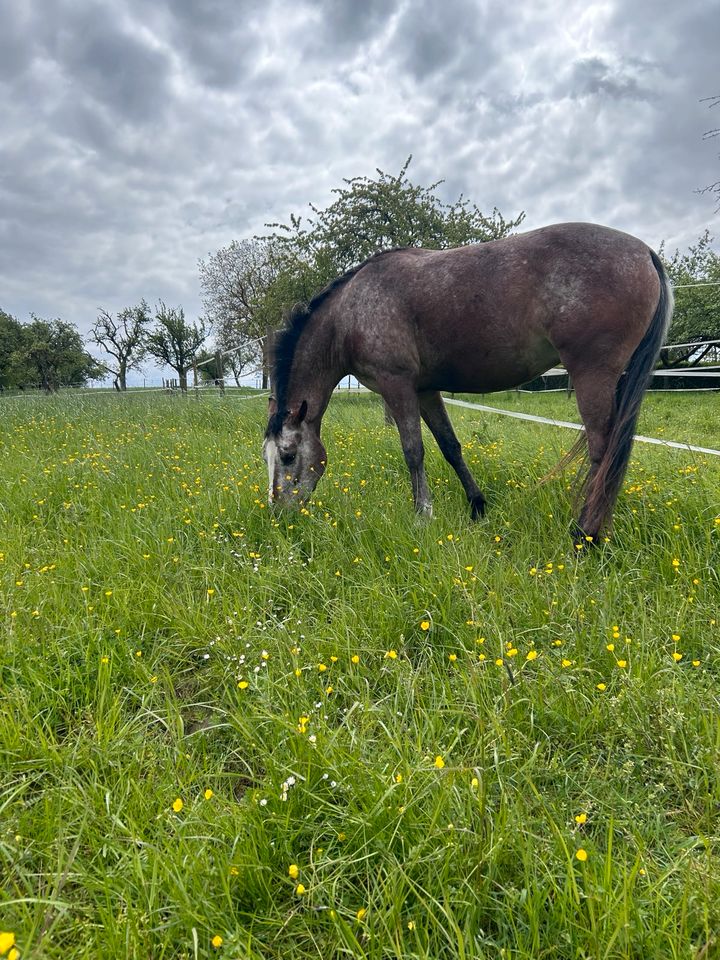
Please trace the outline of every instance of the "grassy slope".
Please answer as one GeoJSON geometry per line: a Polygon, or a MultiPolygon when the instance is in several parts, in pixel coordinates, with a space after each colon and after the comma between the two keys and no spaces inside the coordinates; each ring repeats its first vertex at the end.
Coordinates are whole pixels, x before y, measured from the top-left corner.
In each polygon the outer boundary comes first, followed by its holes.
{"type": "MultiPolygon", "coordinates": [[[[489,518],[472,526],[457,482],[432,446],[427,449],[437,519],[417,525],[397,440],[371,398],[337,399],[325,419],[330,468],[306,514],[274,519],[264,507],[266,479],[259,455],[263,402],[155,397],[11,402],[2,408],[0,724],[0,929],[13,931],[27,957],[493,957],[522,958],[715,956],[720,918],[719,838],[720,756],[718,593],[720,460],[638,446],[609,545],[579,558],[566,534],[572,508],[568,477],[535,486],[573,437],[569,432],[456,409],[451,413],[491,503],[489,518]]],[[[720,447],[716,396],[649,397],[640,432],[720,447]]],[[[563,397],[505,397],[491,401],[572,420],[572,407],[563,397]]]]}

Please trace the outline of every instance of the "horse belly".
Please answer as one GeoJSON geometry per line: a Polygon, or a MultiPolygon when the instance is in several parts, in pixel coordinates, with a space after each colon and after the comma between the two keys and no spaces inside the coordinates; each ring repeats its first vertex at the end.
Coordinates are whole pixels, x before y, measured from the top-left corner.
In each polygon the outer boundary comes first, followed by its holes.
{"type": "Polygon", "coordinates": [[[535,343],[505,350],[498,348],[484,351],[458,348],[450,356],[445,353],[428,362],[421,376],[420,388],[455,392],[488,393],[514,388],[532,380],[544,373],[559,361],[558,352],[545,338],[535,343]]]}

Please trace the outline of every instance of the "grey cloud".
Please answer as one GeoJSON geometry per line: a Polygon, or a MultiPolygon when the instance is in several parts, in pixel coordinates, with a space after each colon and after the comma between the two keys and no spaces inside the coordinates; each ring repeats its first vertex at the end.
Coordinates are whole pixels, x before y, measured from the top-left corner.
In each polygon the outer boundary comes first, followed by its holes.
{"type": "Polygon", "coordinates": [[[170,66],[166,55],[138,37],[116,21],[110,8],[94,6],[78,8],[71,7],[64,14],[58,30],[46,37],[46,50],[61,66],[75,93],[101,103],[117,116],[128,122],[146,123],[157,119],[166,107],[170,66]]]}
{"type": "Polygon", "coordinates": [[[494,47],[497,27],[504,17],[498,12],[498,20],[488,15],[482,6],[469,0],[452,0],[442,4],[427,0],[407,3],[396,25],[392,44],[402,70],[408,70],[413,79],[420,82],[435,82],[440,74],[455,70],[455,78],[463,76],[472,83],[481,83],[488,67],[497,60],[498,54],[494,47]]]}
{"type": "Polygon", "coordinates": [[[30,40],[31,30],[29,22],[30,18],[28,11],[21,8],[8,5],[7,10],[3,10],[1,18],[2,26],[0,33],[0,83],[11,80],[21,74],[29,65],[32,59],[33,52],[30,40]]]}
{"type": "Polygon", "coordinates": [[[558,88],[558,92],[573,97],[590,96],[597,95],[636,100],[655,98],[657,94],[647,76],[651,72],[649,66],[638,62],[613,65],[599,56],[583,58],[574,62],[566,79],[558,88]]]}
{"type": "MultiPolygon", "coordinates": [[[[259,0],[230,3],[213,0],[170,0],[160,13],[151,14],[151,21],[158,34],[168,40],[181,55],[185,69],[191,71],[198,83],[212,87],[231,89],[247,77],[263,48],[265,42],[259,23],[265,7],[259,0]]],[[[137,5],[136,15],[141,22],[146,19],[145,4],[137,5]]]]}
{"type": "Polygon", "coordinates": [[[363,3],[349,2],[337,2],[337,0],[322,0],[316,6],[319,21],[318,30],[326,40],[333,44],[343,46],[361,44],[382,31],[391,18],[398,5],[397,0],[367,0],[363,3]]]}

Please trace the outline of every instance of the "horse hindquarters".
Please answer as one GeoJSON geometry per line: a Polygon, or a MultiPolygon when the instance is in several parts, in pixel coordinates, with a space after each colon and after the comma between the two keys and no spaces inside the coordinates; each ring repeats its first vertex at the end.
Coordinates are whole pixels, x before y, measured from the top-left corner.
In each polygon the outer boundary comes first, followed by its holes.
{"type": "Polygon", "coordinates": [[[653,317],[641,341],[632,354],[623,375],[622,367],[601,361],[596,368],[589,367],[586,360],[578,372],[570,361],[567,366],[575,387],[578,406],[586,428],[590,468],[585,484],[585,502],[579,517],[579,534],[595,539],[609,521],[627,469],[641,402],[649,384],[672,314],[673,299],[670,284],[661,262],[654,253],[649,251],[660,281],[660,297],[653,317]]]}

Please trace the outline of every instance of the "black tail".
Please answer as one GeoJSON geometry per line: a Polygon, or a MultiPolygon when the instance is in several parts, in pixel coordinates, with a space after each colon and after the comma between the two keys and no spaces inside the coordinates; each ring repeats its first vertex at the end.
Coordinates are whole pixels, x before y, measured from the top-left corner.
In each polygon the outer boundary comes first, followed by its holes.
{"type": "Polygon", "coordinates": [[[618,382],[616,393],[615,417],[605,453],[591,482],[588,498],[579,521],[582,530],[594,535],[600,530],[607,515],[614,505],[626,471],[631,451],[642,398],[650,382],[673,313],[673,294],[672,287],[662,262],[654,252],[649,251],[660,280],[660,297],[654,316],[640,343],[635,350],[623,375],[618,382]]]}

